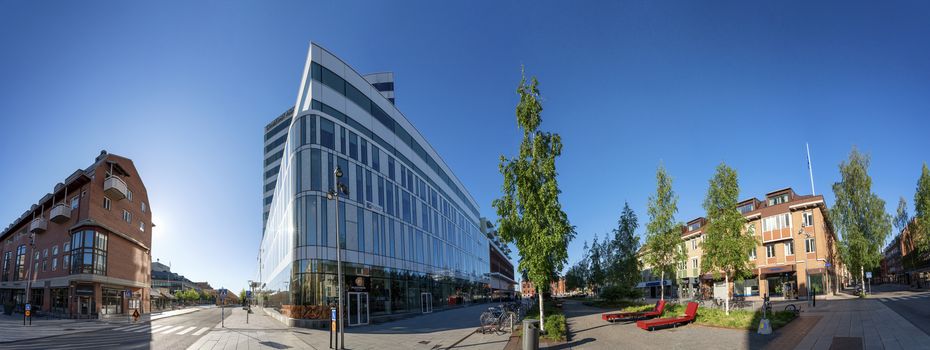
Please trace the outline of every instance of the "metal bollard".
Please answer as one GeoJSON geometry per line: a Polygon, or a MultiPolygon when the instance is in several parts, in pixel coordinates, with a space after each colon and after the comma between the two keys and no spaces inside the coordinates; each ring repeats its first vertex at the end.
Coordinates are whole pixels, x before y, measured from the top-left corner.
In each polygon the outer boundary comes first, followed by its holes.
{"type": "Polygon", "coordinates": [[[539,350],[539,320],[531,319],[524,319],[522,325],[523,329],[522,346],[522,350],[539,350]]]}

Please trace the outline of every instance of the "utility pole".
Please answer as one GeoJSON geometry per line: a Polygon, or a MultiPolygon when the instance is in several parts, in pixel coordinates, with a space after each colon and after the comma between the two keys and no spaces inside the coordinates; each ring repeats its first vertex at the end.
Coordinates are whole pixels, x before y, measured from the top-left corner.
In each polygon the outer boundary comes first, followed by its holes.
{"type": "Polygon", "coordinates": [[[812,172],[812,166],[809,148],[809,146],[806,142],[805,144],[807,152],[808,163],[809,173],[811,183],[812,195],[816,195],[814,184],[814,182],[812,172]]]}
{"type": "Polygon", "coordinates": [[[343,172],[337,164],[333,174],[332,188],[327,194],[327,198],[335,202],[336,230],[337,252],[337,280],[338,286],[337,290],[338,294],[337,300],[338,336],[339,340],[337,345],[337,349],[344,349],[343,293],[343,278],[341,254],[342,247],[341,246],[340,223],[339,192],[342,192],[348,196],[349,190],[343,185],[338,183],[338,178],[342,178],[343,172]]]}

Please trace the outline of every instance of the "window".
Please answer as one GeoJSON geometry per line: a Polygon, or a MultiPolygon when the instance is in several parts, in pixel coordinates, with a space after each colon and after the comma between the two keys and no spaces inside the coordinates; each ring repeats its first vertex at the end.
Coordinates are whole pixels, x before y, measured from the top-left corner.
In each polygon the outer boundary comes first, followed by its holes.
{"type": "Polygon", "coordinates": [[[784,243],[784,251],[786,256],[789,256],[794,255],[793,242],[794,241],[788,241],[784,243]]]}
{"type": "Polygon", "coordinates": [[[811,211],[806,211],[802,213],[802,226],[805,227],[813,226],[813,212],[811,211]]]}
{"type": "Polygon", "coordinates": [[[131,190],[127,189],[127,199],[130,201],[134,200],[133,199],[133,194],[131,190]]]}
{"type": "Polygon", "coordinates": [[[9,271],[12,260],[12,256],[13,252],[9,251],[4,253],[3,257],[2,274],[0,280],[5,281],[7,281],[9,277],[9,271]]]}
{"type": "Polygon", "coordinates": [[[767,244],[769,245],[765,245],[766,249],[766,254],[768,258],[774,258],[775,256],[775,246],[772,244],[767,244]]]}
{"type": "Polygon", "coordinates": [[[368,144],[366,140],[365,139],[361,139],[361,162],[366,165],[368,165],[368,144]]]}
{"type": "Polygon", "coordinates": [[[128,211],[124,210],[123,211],[123,220],[127,222],[127,223],[131,223],[132,215],[128,211]]]}
{"type": "Polygon", "coordinates": [[[335,149],[335,126],[333,122],[324,118],[320,118],[320,144],[325,147],[332,149],[335,149]]]}
{"type": "Polygon", "coordinates": [[[143,202],[141,204],[141,212],[145,213],[147,209],[146,204],[147,203],[143,202]]]}
{"type": "Polygon", "coordinates": [[[815,238],[811,237],[812,238],[806,238],[805,241],[805,249],[806,253],[814,253],[816,250],[816,243],[815,238]]]}
{"type": "Polygon", "coordinates": [[[346,128],[344,127],[340,127],[340,152],[343,154],[347,154],[347,143],[346,128]]]}
{"type": "Polygon", "coordinates": [[[24,280],[26,277],[25,269],[26,255],[26,245],[23,244],[18,247],[16,251],[16,255],[13,280],[24,280]]]}
{"type": "Polygon", "coordinates": [[[355,133],[351,132],[349,132],[349,157],[353,159],[354,160],[358,160],[358,137],[355,133]]]}
{"type": "Polygon", "coordinates": [[[42,262],[42,272],[46,272],[47,270],[48,260],[46,259],[45,258],[42,262]]]}
{"type": "Polygon", "coordinates": [[[103,206],[106,210],[110,210],[111,208],[111,201],[109,198],[105,197],[104,196],[103,206]]]}
{"type": "Polygon", "coordinates": [[[143,221],[140,221],[139,224],[139,229],[140,231],[144,231],[145,230],[145,226],[143,221]]]}
{"type": "Polygon", "coordinates": [[[108,238],[105,233],[97,232],[89,230],[73,232],[71,244],[72,248],[71,254],[74,258],[71,261],[71,273],[76,274],[92,274],[105,275],[107,263],[107,246],[108,238]]]}
{"type": "Polygon", "coordinates": [[[57,264],[58,259],[57,258],[53,258],[52,263],[52,271],[57,271],[57,270],[58,262],[57,264]]]}
{"type": "Polygon", "coordinates": [[[49,250],[47,248],[43,250],[43,258],[47,258],[49,254],[49,250]]]}
{"type": "Polygon", "coordinates": [[[67,242],[63,244],[62,252],[63,254],[67,254],[70,250],[70,242],[67,242]]]}
{"type": "Polygon", "coordinates": [[[783,194],[773,197],[768,198],[768,203],[770,206],[785,203],[788,201],[788,194],[783,194]]]}
{"type": "Polygon", "coordinates": [[[692,250],[696,250],[697,248],[697,240],[698,242],[697,238],[689,240],[691,241],[691,248],[692,250]]]}
{"type": "Polygon", "coordinates": [[[79,205],[79,203],[80,197],[76,196],[71,199],[71,209],[77,209],[79,205]]]}
{"type": "Polygon", "coordinates": [[[779,229],[783,229],[790,228],[791,226],[790,214],[786,213],[785,214],[781,214],[764,218],[762,222],[763,232],[768,232],[773,231],[779,229]]]}
{"type": "Polygon", "coordinates": [[[689,231],[693,231],[698,229],[701,227],[701,223],[700,222],[696,222],[691,224],[689,224],[687,230],[689,231]]]}
{"type": "Polygon", "coordinates": [[[741,214],[745,214],[754,210],[754,205],[751,203],[738,207],[738,210],[741,214]]]}
{"type": "Polygon", "coordinates": [[[698,258],[692,258],[691,260],[692,264],[692,268],[696,268],[695,269],[699,267],[698,264],[698,258]]]}
{"type": "Polygon", "coordinates": [[[380,171],[380,150],[372,144],[371,150],[372,162],[372,168],[376,171],[380,171]]]}
{"type": "Polygon", "coordinates": [[[67,255],[67,254],[63,256],[62,261],[62,267],[63,271],[69,271],[70,261],[70,255],[67,255]]]}
{"type": "Polygon", "coordinates": [[[749,259],[751,260],[755,260],[757,257],[756,252],[756,248],[754,247],[750,250],[749,255],[749,259]]]}

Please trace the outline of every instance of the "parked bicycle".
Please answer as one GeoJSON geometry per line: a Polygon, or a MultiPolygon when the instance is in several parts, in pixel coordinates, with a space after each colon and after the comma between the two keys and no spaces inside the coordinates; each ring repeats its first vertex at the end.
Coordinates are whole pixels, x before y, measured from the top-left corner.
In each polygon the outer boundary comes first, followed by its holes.
{"type": "Polygon", "coordinates": [[[481,326],[479,330],[483,333],[494,332],[502,332],[506,328],[513,324],[516,324],[521,316],[525,312],[523,304],[513,303],[508,304],[502,304],[498,306],[490,307],[480,315],[480,324],[481,326]]]}

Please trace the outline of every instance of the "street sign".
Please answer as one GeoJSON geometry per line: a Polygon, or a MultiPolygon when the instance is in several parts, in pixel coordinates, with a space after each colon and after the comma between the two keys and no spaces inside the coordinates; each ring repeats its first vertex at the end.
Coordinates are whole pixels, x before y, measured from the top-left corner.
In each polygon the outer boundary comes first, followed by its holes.
{"type": "Polygon", "coordinates": [[[227,296],[227,289],[220,289],[219,292],[221,300],[225,300],[225,299],[227,296]]]}
{"type": "Polygon", "coordinates": [[[865,274],[866,278],[871,279],[872,277],[872,272],[868,271],[870,272],[865,272],[865,274]]]}
{"type": "Polygon", "coordinates": [[[124,297],[126,298],[130,298],[132,294],[132,291],[128,289],[127,288],[124,292],[124,297]]]}
{"type": "Polygon", "coordinates": [[[31,312],[30,310],[26,310],[25,312],[25,316],[27,317],[31,317],[31,312]]]}
{"type": "Polygon", "coordinates": [[[29,303],[25,304],[25,311],[31,311],[31,305],[32,304],[29,303]]]}
{"type": "Polygon", "coordinates": [[[832,264],[828,262],[826,263],[825,264],[826,267],[831,267],[832,265],[832,264]]]}
{"type": "Polygon", "coordinates": [[[331,319],[332,321],[336,321],[337,317],[336,314],[336,310],[335,308],[331,308],[331,319]]]}
{"type": "Polygon", "coordinates": [[[246,291],[246,297],[247,299],[251,299],[252,297],[252,291],[246,291]]]}

